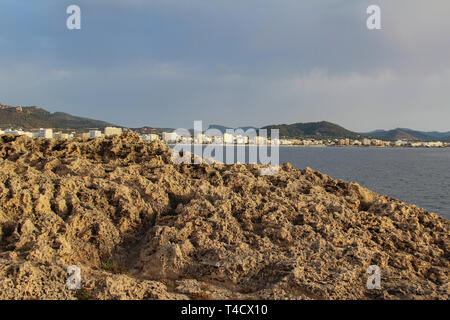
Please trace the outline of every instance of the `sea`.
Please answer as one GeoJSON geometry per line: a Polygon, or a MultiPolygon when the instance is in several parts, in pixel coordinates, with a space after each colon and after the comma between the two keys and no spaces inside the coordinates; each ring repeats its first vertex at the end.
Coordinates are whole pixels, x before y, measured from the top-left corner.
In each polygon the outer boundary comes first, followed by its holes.
{"type": "MultiPolygon", "coordinates": [[[[280,164],[290,162],[295,168],[302,169],[308,167],[322,172],[336,179],[356,182],[365,187],[380,194],[386,195],[417,206],[440,215],[450,220],[450,148],[388,148],[366,147],[315,147],[293,146],[280,146],[279,151],[280,164]]],[[[239,146],[235,148],[245,148],[246,158],[248,163],[249,146],[239,146]]],[[[237,153],[235,149],[235,159],[237,153]]]]}
{"type": "Polygon", "coordinates": [[[289,162],[295,167],[302,169],[307,166],[324,173],[334,178],[357,182],[361,185],[378,193],[386,195],[420,207],[450,219],[450,148],[368,148],[346,147],[280,147],[280,163],[289,162]]]}

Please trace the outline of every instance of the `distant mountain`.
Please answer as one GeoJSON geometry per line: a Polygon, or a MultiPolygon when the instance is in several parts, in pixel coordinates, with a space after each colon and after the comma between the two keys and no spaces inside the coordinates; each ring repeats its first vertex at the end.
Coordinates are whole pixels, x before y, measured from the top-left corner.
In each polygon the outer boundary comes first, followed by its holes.
{"type": "Polygon", "coordinates": [[[107,122],[81,117],[73,116],[67,113],[59,112],[51,113],[39,107],[34,106],[26,107],[17,107],[2,105],[0,103],[0,128],[21,128],[25,130],[41,128],[66,129],[74,129],[103,128],[107,126],[115,126],[115,125],[107,122]]]}
{"type": "Polygon", "coordinates": [[[291,138],[307,137],[316,138],[353,138],[351,139],[361,138],[361,134],[348,130],[336,124],[330,122],[324,121],[319,122],[296,123],[289,125],[285,124],[275,125],[271,125],[263,127],[262,129],[279,129],[279,133],[280,137],[291,138]]]}
{"type": "Polygon", "coordinates": [[[175,128],[154,128],[160,132],[172,132],[176,130],[175,128]]]}
{"type": "Polygon", "coordinates": [[[430,132],[418,131],[410,129],[404,128],[399,128],[391,130],[376,130],[371,132],[363,133],[362,134],[367,136],[373,138],[390,141],[398,140],[419,141],[436,141],[434,140],[450,141],[450,132],[438,132],[434,131],[430,132]]]}
{"type": "Polygon", "coordinates": [[[437,139],[449,139],[450,137],[450,132],[439,132],[433,131],[431,132],[424,132],[428,135],[436,138],[437,139]]]}
{"type": "Polygon", "coordinates": [[[159,129],[151,127],[145,126],[144,127],[138,128],[131,128],[129,129],[140,134],[159,134],[162,132],[159,129]]]}
{"type": "Polygon", "coordinates": [[[259,130],[258,128],[252,126],[248,126],[235,128],[228,127],[220,125],[212,124],[213,125],[209,125],[208,129],[216,129],[223,133],[225,133],[227,129],[228,129],[234,130],[241,129],[245,132],[250,129],[259,130]]]}

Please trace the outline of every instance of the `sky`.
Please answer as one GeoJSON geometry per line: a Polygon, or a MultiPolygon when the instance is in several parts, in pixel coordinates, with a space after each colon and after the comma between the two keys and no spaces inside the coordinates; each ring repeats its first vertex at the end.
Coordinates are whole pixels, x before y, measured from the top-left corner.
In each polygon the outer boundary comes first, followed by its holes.
{"type": "Polygon", "coordinates": [[[303,0],[37,0],[1,0],[0,5],[0,102],[9,105],[36,105],[53,112],[60,111],[132,127],[150,126],[154,127],[193,128],[193,120],[202,120],[204,124],[220,124],[229,126],[262,125],[328,120],[358,132],[406,127],[418,130],[450,131],[450,0],[303,0]],[[81,30],[68,30],[66,26],[66,8],[73,3],[81,8],[81,30]],[[381,30],[370,30],[366,27],[367,7],[373,3],[381,7],[381,30]]]}

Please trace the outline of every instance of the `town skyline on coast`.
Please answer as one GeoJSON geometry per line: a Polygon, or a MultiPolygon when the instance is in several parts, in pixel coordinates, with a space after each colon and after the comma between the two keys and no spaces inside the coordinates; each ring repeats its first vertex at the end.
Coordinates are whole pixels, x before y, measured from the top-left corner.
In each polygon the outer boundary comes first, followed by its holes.
{"type": "MultiPolygon", "coordinates": [[[[417,133],[421,135],[429,135],[433,138],[450,136],[450,129],[441,131],[437,130],[433,130],[421,131],[414,128],[399,127],[393,128],[378,128],[374,130],[356,131],[351,128],[345,128],[334,122],[327,120],[313,121],[295,122],[285,123],[277,122],[274,119],[272,124],[266,124],[259,127],[254,125],[249,122],[247,125],[234,127],[225,125],[219,122],[203,123],[203,120],[194,120],[193,123],[196,121],[200,121],[207,126],[205,126],[204,130],[211,128],[218,128],[223,131],[226,129],[243,129],[245,130],[249,128],[260,129],[267,127],[288,126],[305,123],[305,124],[318,123],[328,123],[340,127],[345,130],[348,130],[356,134],[365,135],[378,135],[395,131],[400,131],[408,133],[417,133]]],[[[23,108],[33,110],[39,110],[45,113],[50,117],[58,114],[59,116],[64,114],[67,117],[80,120],[81,119],[94,122],[92,123],[102,124],[97,127],[94,125],[90,128],[97,128],[106,127],[107,125],[125,128],[139,129],[152,128],[162,131],[168,131],[178,129],[174,126],[169,125],[162,127],[156,126],[150,123],[140,127],[136,127],[123,125],[119,125],[115,123],[108,122],[103,119],[93,119],[85,117],[81,115],[73,115],[59,111],[51,112],[38,106],[24,106],[5,104],[3,104],[0,100],[0,130],[2,126],[6,129],[21,129],[25,126],[18,124],[10,124],[6,125],[2,122],[6,122],[1,118],[3,115],[1,110],[7,110],[22,111],[23,108]]],[[[183,129],[193,130],[192,124],[191,126],[183,129]]],[[[37,126],[33,129],[37,129],[42,126],[37,126]]],[[[57,129],[57,127],[52,127],[52,129],[57,129]]]]}
{"type": "Polygon", "coordinates": [[[260,128],[250,126],[250,127],[231,128],[218,125],[214,125],[204,128],[202,121],[194,121],[194,129],[178,128],[155,128],[147,127],[137,128],[115,127],[108,122],[78,117],[65,113],[50,113],[42,108],[36,107],[9,106],[0,104],[0,134],[64,140],[96,138],[101,138],[119,135],[126,132],[133,131],[139,134],[143,141],[149,142],[162,141],[167,144],[209,144],[242,145],[316,146],[389,147],[418,147],[439,148],[450,147],[450,132],[422,132],[405,129],[399,129],[388,131],[380,130],[364,134],[350,131],[336,124],[324,121],[313,123],[296,123],[289,125],[273,125],[260,128]],[[8,120],[15,122],[9,124],[5,130],[1,128],[8,120]],[[36,130],[36,124],[41,128],[36,130]],[[52,127],[45,127],[48,123],[52,127]],[[22,130],[23,126],[29,130],[22,130]]]}

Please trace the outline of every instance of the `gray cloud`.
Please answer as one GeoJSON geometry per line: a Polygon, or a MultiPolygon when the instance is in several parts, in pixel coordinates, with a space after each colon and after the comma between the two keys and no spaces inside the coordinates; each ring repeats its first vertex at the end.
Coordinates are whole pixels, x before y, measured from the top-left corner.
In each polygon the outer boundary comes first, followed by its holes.
{"type": "Polygon", "coordinates": [[[449,45],[450,27],[450,3],[444,0],[348,1],[341,0],[313,1],[280,0],[206,1],[158,0],[152,1],[80,0],[83,20],[82,30],[74,32],[65,29],[65,7],[73,1],[41,1],[37,4],[22,0],[6,1],[0,5],[0,101],[13,104],[38,104],[51,110],[65,111],[128,125],[179,126],[189,127],[196,118],[209,123],[236,125],[325,120],[334,121],[356,131],[400,126],[421,129],[448,130],[450,72],[449,45]],[[368,31],[365,26],[365,8],[376,1],[382,8],[382,31],[368,31]],[[20,23],[19,16],[29,23],[20,23]]]}

